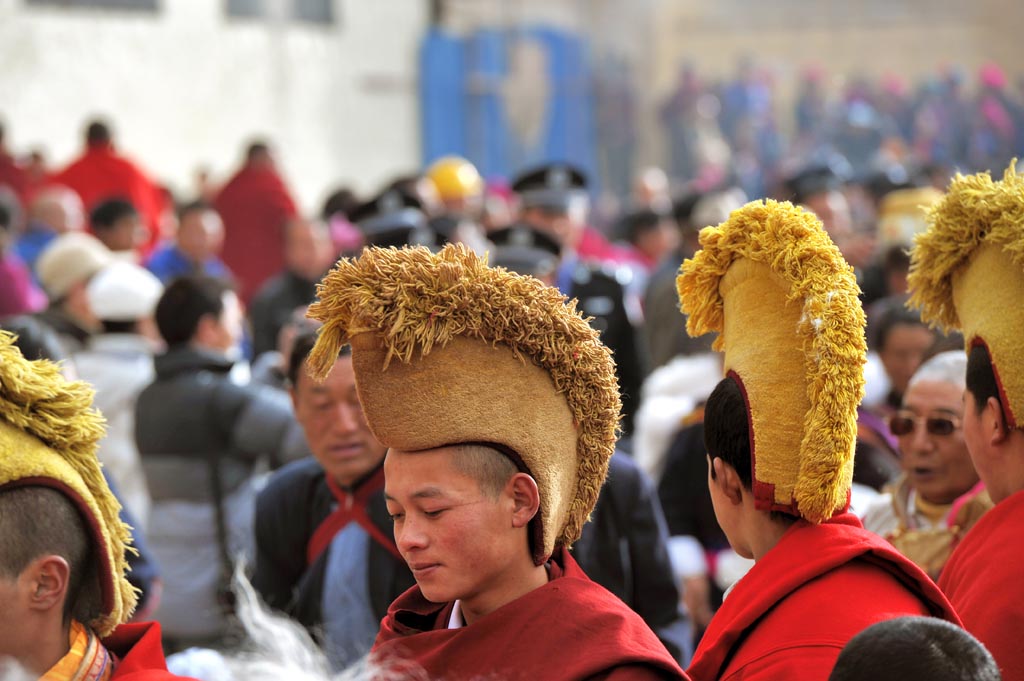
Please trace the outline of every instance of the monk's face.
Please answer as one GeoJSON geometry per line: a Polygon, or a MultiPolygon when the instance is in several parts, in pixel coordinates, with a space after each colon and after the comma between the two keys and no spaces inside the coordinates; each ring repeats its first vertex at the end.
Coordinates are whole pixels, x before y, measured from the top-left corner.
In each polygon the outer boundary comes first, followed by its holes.
{"type": "Polygon", "coordinates": [[[432,602],[443,603],[460,599],[470,608],[481,611],[491,611],[489,604],[499,604],[508,589],[512,567],[528,557],[522,529],[516,529],[514,500],[506,491],[495,495],[486,493],[475,479],[455,468],[451,448],[441,448],[419,452],[388,451],[384,466],[387,509],[393,518],[396,544],[411,570],[425,598],[432,602]]]}
{"type": "Polygon", "coordinates": [[[913,384],[904,395],[903,406],[893,419],[914,425],[910,431],[898,436],[903,468],[915,490],[925,501],[936,504],[948,504],[969,491],[979,481],[969,454],[962,426],[964,411],[963,389],[949,382],[922,380],[913,384]]]}
{"type": "Polygon", "coordinates": [[[338,358],[331,372],[321,384],[308,377],[305,364],[299,372],[291,392],[296,418],[302,427],[313,455],[331,478],[340,485],[349,487],[378,467],[385,456],[386,448],[375,439],[367,426],[357,394],[351,355],[338,358]]]}

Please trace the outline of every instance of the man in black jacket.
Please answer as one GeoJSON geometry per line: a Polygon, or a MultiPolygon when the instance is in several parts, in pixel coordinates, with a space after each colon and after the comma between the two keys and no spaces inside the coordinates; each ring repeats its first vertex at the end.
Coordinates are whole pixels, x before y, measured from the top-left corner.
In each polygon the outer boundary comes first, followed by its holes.
{"type": "Polygon", "coordinates": [[[136,441],[153,503],[148,537],[153,552],[165,575],[165,593],[155,617],[162,622],[166,640],[172,648],[193,644],[217,646],[228,632],[228,619],[218,601],[218,590],[226,586],[235,553],[252,551],[252,520],[257,466],[276,467],[307,452],[286,397],[269,388],[236,383],[229,374],[233,365],[231,355],[241,336],[242,312],[237,296],[227,282],[202,276],[187,276],[170,283],[157,305],[155,319],[169,350],[155,358],[156,379],[140,393],[136,407],[136,441]]]}
{"type": "Polygon", "coordinates": [[[253,585],[269,605],[291,615],[320,638],[335,669],[350,665],[370,650],[381,620],[392,601],[415,582],[395,545],[392,525],[383,497],[383,460],[387,449],[374,439],[366,424],[357,397],[350,348],[345,346],[328,378],[320,385],[306,374],[306,359],[317,338],[315,332],[305,332],[296,338],[289,360],[288,370],[292,403],[315,459],[292,463],[275,475],[257,500],[256,529],[257,558],[253,585]]]}

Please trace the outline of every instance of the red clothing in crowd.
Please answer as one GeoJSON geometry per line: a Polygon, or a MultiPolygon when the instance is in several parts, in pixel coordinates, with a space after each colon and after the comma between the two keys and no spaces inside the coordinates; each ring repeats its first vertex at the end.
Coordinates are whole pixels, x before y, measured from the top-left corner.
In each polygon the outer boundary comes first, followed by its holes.
{"type": "Polygon", "coordinates": [[[214,203],[224,223],[225,235],[222,258],[237,279],[242,298],[248,302],[266,280],[282,271],[285,266],[283,253],[285,224],[297,214],[296,205],[284,183],[272,167],[259,165],[246,165],[222,188],[214,203]]]}
{"type": "Polygon", "coordinates": [[[95,145],[88,147],[83,155],[61,171],[52,176],[51,183],[64,185],[75,191],[81,199],[88,213],[101,201],[118,197],[128,200],[138,210],[150,232],[150,237],[147,243],[146,252],[158,241],[161,216],[165,208],[165,200],[160,188],[151,181],[144,172],[130,161],[118,155],[111,146],[95,145]]]}
{"type": "Polygon", "coordinates": [[[1024,627],[1024,580],[1021,576],[1022,563],[1021,530],[1024,525],[1024,491],[1014,494],[997,504],[978,521],[963,538],[942,571],[938,583],[961,617],[965,628],[986,646],[1000,667],[1004,681],[1024,681],[1024,649],[1019,640],[1024,627]]]}
{"type": "Polygon", "coordinates": [[[380,661],[403,660],[418,663],[431,678],[459,681],[481,678],[493,678],[511,681],[598,679],[630,680],[686,678],[681,669],[642,619],[604,588],[589,580],[565,549],[558,549],[550,564],[549,582],[462,628],[446,628],[454,605],[430,603],[415,585],[391,604],[372,651],[380,661]]]}
{"type": "Polygon", "coordinates": [[[697,649],[688,672],[695,681],[718,679],[800,679],[804,681],[827,680],[843,646],[861,630],[879,621],[907,615],[931,615],[959,624],[959,619],[942,593],[926,574],[883,539],[863,529],[857,517],[847,512],[817,526],[799,520],[767,554],[735,585],[712,620],[697,649]]]}
{"type": "Polygon", "coordinates": [[[154,622],[121,625],[108,637],[102,641],[103,645],[119,659],[111,680],[126,681],[171,681],[183,679],[187,681],[191,678],[175,675],[168,671],[163,651],[159,624],[154,622]]]}
{"type": "Polygon", "coordinates": [[[12,156],[0,151],[0,186],[7,186],[13,191],[21,205],[23,211],[27,210],[30,197],[28,178],[24,170],[15,160],[12,156]]]}

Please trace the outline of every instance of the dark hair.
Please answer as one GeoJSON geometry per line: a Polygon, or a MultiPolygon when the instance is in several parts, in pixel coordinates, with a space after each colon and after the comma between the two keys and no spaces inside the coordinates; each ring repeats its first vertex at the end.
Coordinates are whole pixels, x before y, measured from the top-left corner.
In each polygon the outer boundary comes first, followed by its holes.
{"type": "MultiPolygon", "coordinates": [[[[288,360],[287,371],[287,377],[292,388],[297,385],[298,377],[304,363],[316,342],[318,335],[317,329],[304,329],[295,337],[288,360]]],[[[344,345],[339,352],[339,358],[352,354],[350,345],[344,345]]]]}
{"type": "Polygon", "coordinates": [[[89,146],[98,145],[104,145],[109,144],[112,140],[112,136],[110,128],[105,122],[98,120],[94,120],[89,123],[86,130],[86,141],[89,146]]]}
{"type": "Polygon", "coordinates": [[[70,574],[63,614],[66,623],[70,618],[86,623],[98,616],[101,609],[100,591],[92,545],[83,518],[71,500],[57,490],[40,486],[25,486],[0,491],[0,576],[10,580],[16,577],[34,560],[44,555],[57,555],[69,562],[70,574]]]}
{"type": "Polygon", "coordinates": [[[752,473],[748,418],[745,398],[737,382],[731,377],[726,377],[719,382],[708,398],[704,412],[704,444],[711,459],[720,458],[736,470],[744,487],[748,489],[752,489],[752,473]]]}
{"type": "Polygon", "coordinates": [[[619,233],[629,242],[635,244],[642,235],[658,227],[663,217],[658,213],[649,209],[644,209],[627,214],[622,218],[619,228],[619,233]]]}
{"type": "Polygon", "coordinates": [[[907,616],[882,621],[866,628],[851,639],[843,648],[828,681],[902,681],[906,679],[927,679],[931,681],[999,681],[1001,677],[997,664],[991,655],[979,641],[961,627],[933,617],[907,616]]]}
{"type": "Polygon", "coordinates": [[[0,323],[0,327],[16,335],[14,343],[26,359],[33,360],[45,359],[56,362],[67,359],[67,355],[55,330],[35,317],[27,315],[18,315],[3,319],[0,323]]]}
{"type": "Polygon", "coordinates": [[[130,334],[137,333],[138,329],[138,322],[134,320],[127,321],[101,320],[103,332],[109,334],[130,334]]]}
{"type": "Polygon", "coordinates": [[[121,197],[115,197],[103,200],[94,207],[90,214],[90,223],[94,231],[99,232],[110,230],[120,219],[138,215],[138,211],[131,202],[121,197]]]}
{"type": "Polygon", "coordinates": [[[11,228],[13,221],[13,215],[11,210],[5,205],[3,201],[0,201],[0,231],[6,232],[11,228]]]}
{"type": "Polygon", "coordinates": [[[697,204],[703,198],[704,194],[699,192],[694,192],[685,195],[673,201],[672,210],[672,216],[675,221],[681,230],[685,231],[694,230],[695,226],[690,222],[697,204]]]}
{"type": "Polygon", "coordinates": [[[262,140],[256,140],[249,144],[246,150],[246,161],[252,161],[258,157],[269,154],[270,150],[268,143],[262,140]]]}
{"type": "Polygon", "coordinates": [[[902,245],[892,245],[885,252],[882,259],[884,271],[890,273],[905,273],[909,270],[911,259],[908,250],[902,245]]]}
{"type": "Polygon", "coordinates": [[[202,199],[198,199],[184,204],[178,208],[177,213],[179,222],[184,220],[189,215],[193,213],[211,211],[215,211],[214,205],[202,199]]]}
{"type": "Polygon", "coordinates": [[[995,398],[1002,405],[998,382],[987,346],[981,342],[973,344],[969,352],[966,373],[966,390],[972,394],[975,402],[976,412],[980,414],[989,398],[995,398]]]}
{"type": "Polygon", "coordinates": [[[322,219],[326,221],[332,218],[336,214],[340,213],[347,218],[355,209],[360,203],[354,192],[347,188],[339,188],[328,196],[324,204],[321,215],[322,219]]]}
{"type": "Polygon", "coordinates": [[[223,297],[225,293],[235,290],[229,281],[219,278],[202,275],[190,275],[177,278],[167,286],[157,304],[155,312],[155,320],[160,333],[166,343],[170,347],[190,342],[195,334],[202,316],[209,315],[219,317],[223,310],[223,297]]]}
{"type": "Polygon", "coordinates": [[[912,311],[905,307],[902,300],[894,300],[887,304],[879,319],[873,340],[874,349],[879,353],[883,350],[888,337],[894,328],[901,325],[927,327],[917,312],[912,311]]]}

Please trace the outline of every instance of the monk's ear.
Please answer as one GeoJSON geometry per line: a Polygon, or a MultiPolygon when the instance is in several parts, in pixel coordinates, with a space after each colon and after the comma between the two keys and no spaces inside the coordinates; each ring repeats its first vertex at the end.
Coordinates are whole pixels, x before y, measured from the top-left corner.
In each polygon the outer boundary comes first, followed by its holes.
{"type": "Polygon", "coordinates": [[[70,567],[68,563],[63,557],[55,555],[44,555],[32,560],[22,573],[19,581],[23,580],[28,592],[28,604],[31,609],[37,611],[62,610],[68,592],[70,576],[70,567]]]}
{"type": "Polygon", "coordinates": [[[529,474],[519,472],[512,476],[507,485],[512,499],[512,523],[515,528],[525,528],[538,512],[540,504],[539,490],[536,482],[529,474]]]}
{"type": "Polygon", "coordinates": [[[727,463],[719,457],[715,457],[711,462],[711,472],[709,484],[716,486],[725,498],[735,505],[741,505],[743,494],[743,485],[738,474],[733,466],[727,463]]]}
{"type": "Polygon", "coordinates": [[[1008,428],[1001,403],[994,397],[989,397],[986,402],[982,411],[982,421],[984,429],[992,444],[1001,444],[1009,437],[1011,429],[1008,428]]]}

